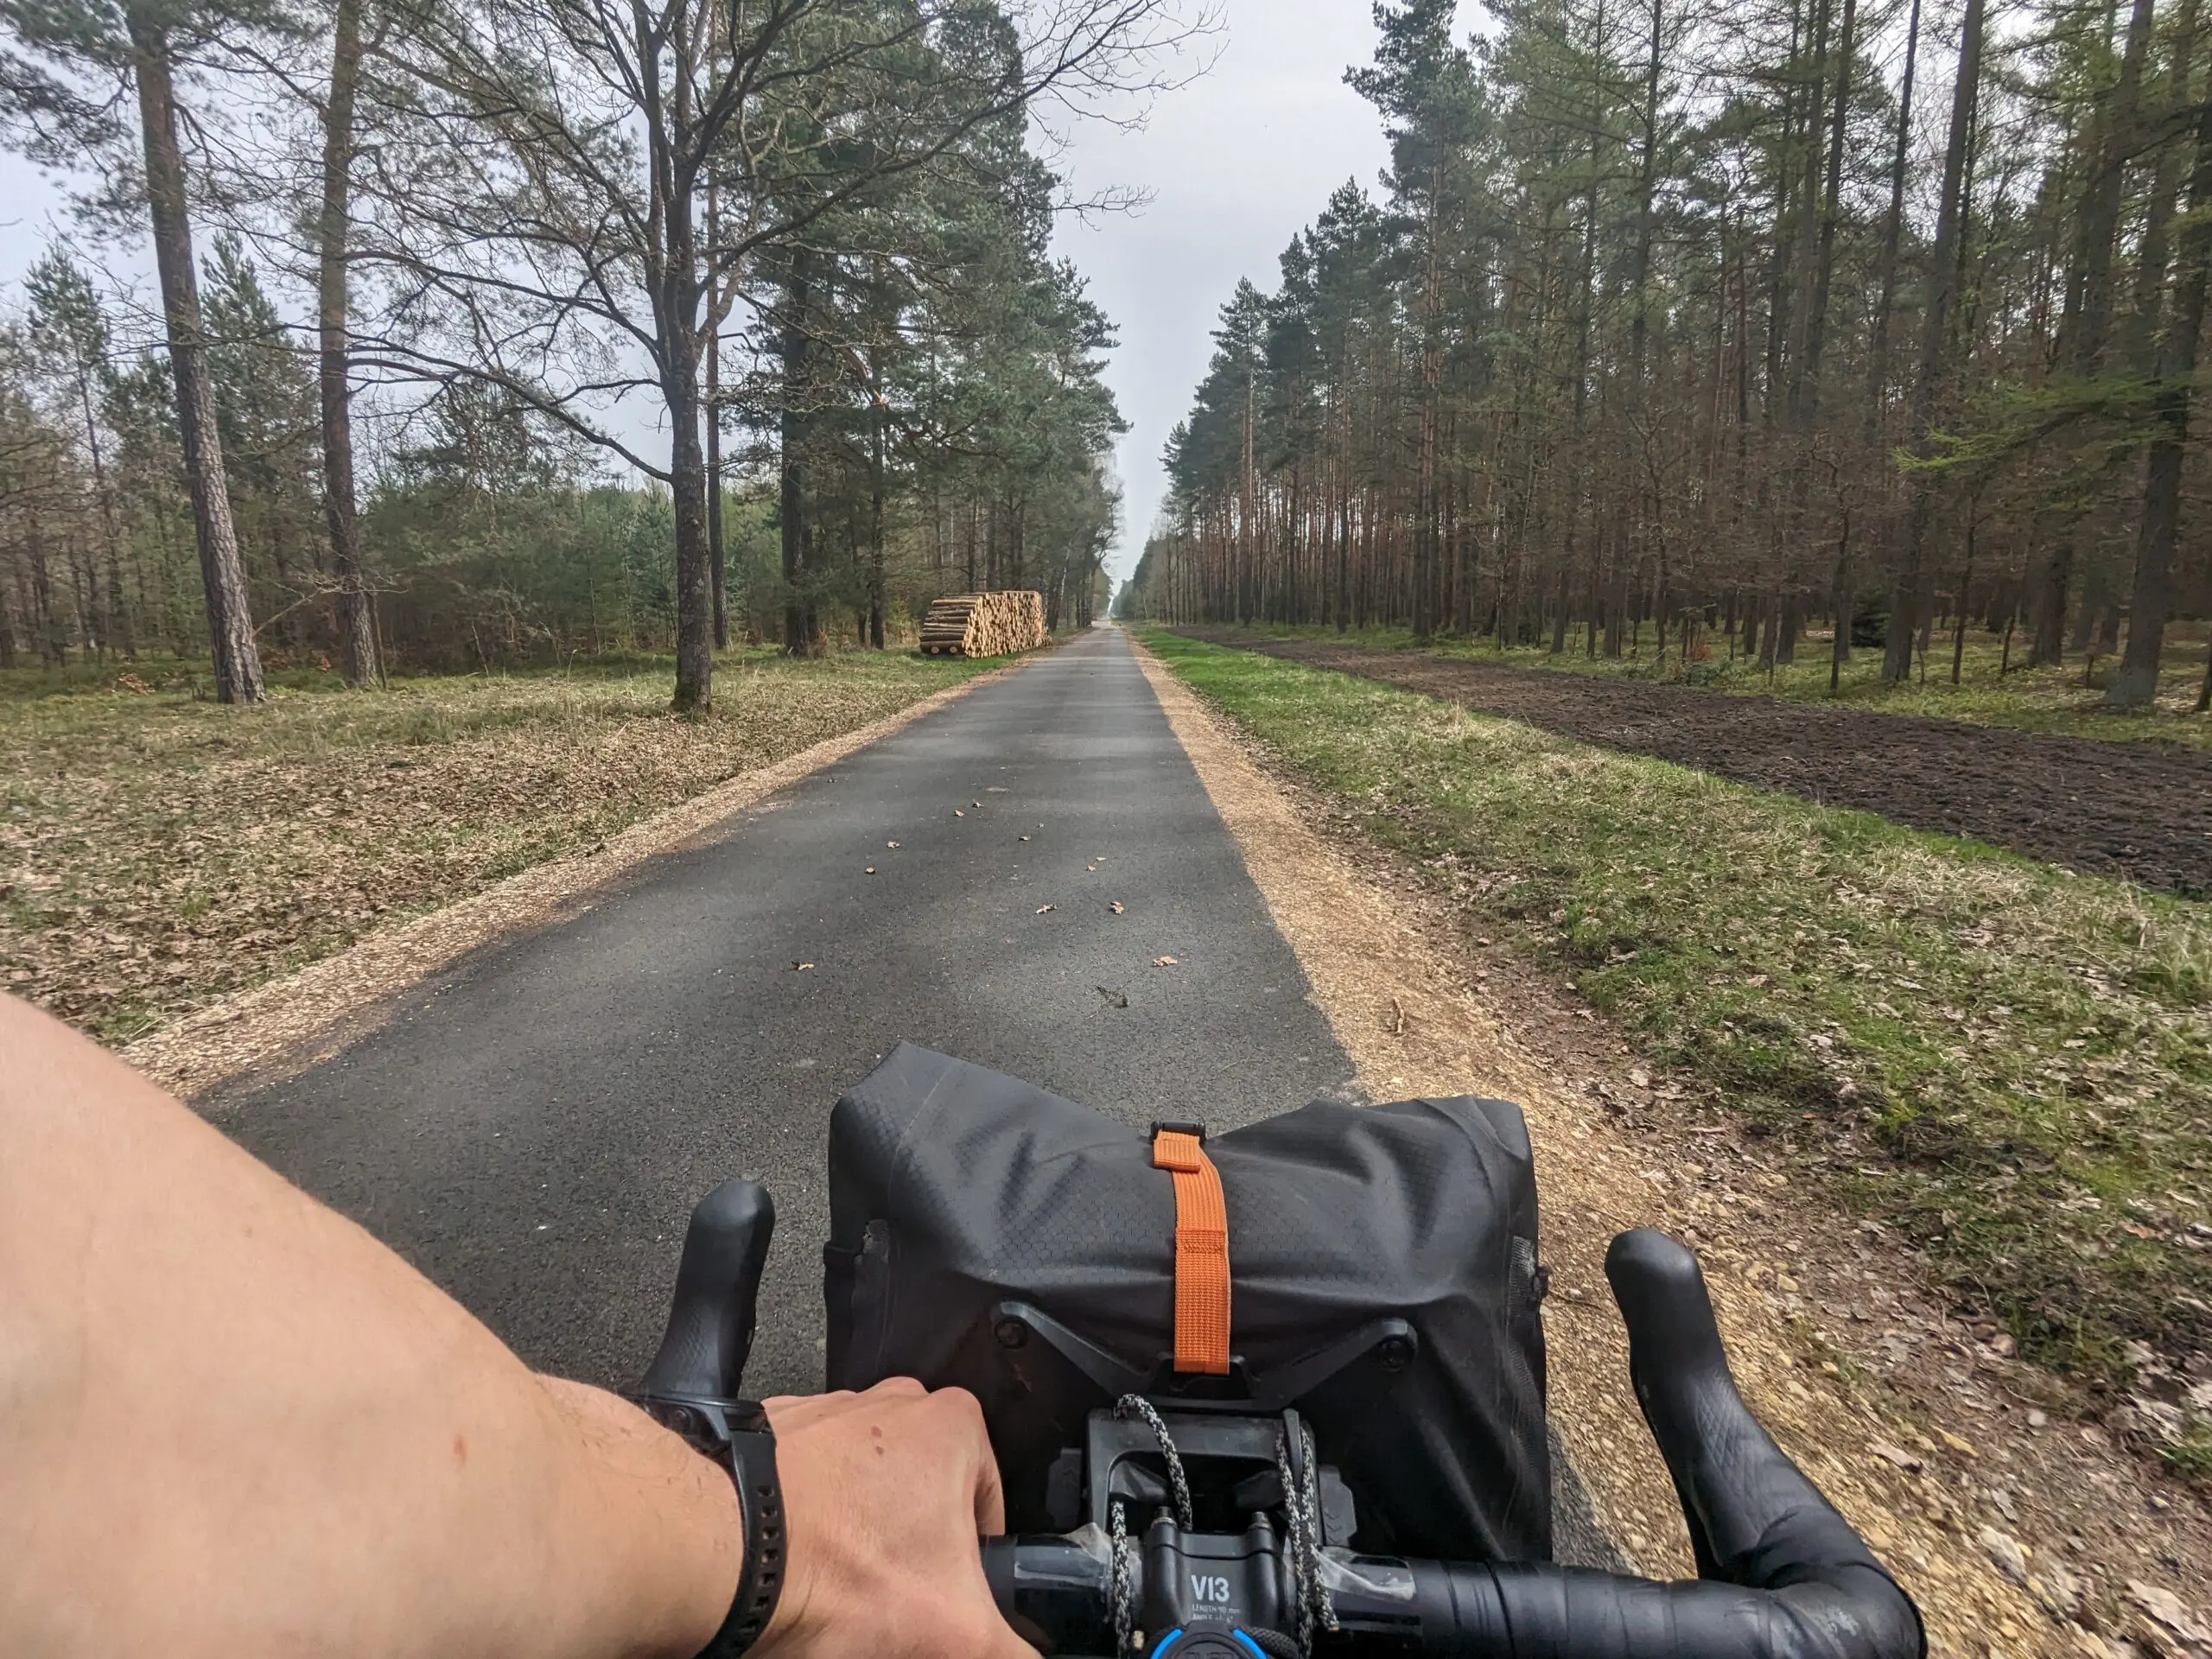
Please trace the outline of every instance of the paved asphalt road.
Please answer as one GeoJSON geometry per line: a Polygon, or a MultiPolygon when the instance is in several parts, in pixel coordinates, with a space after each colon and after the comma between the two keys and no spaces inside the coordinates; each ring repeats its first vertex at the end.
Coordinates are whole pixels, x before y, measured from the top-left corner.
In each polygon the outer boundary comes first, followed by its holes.
{"type": "MultiPolygon", "coordinates": [[[[632,1381],[652,1351],[689,1205],[731,1173],[764,1179],[779,1207],[747,1389],[802,1392],[821,1385],[820,1246],[828,1222],[822,1158],[830,1105],[901,1037],[1015,1074],[1137,1122],[1194,1115],[1224,1128],[1349,1087],[1352,1071],[1118,630],[1100,630],[971,693],[739,816],[706,842],[647,861],[581,917],[491,947],[414,988],[396,1019],[350,1050],[288,1083],[202,1103],[240,1142],[406,1255],[539,1367],[617,1386],[632,1381]]],[[[1578,1496],[1563,1491],[1561,1554],[1596,1558],[1578,1496]]]]}

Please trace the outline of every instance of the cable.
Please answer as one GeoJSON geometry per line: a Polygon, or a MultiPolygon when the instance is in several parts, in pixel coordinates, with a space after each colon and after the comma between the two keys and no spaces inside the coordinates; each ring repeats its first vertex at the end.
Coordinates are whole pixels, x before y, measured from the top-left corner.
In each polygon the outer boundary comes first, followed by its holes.
{"type": "MultiPolygon", "coordinates": [[[[1303,1659],[1311,1653],[1316,1627],[1332,1632],[1339,1629],[1332,1597],[1319,1573],[1323,1541],[1316,1446],[1311,1427],[1300,1421],[1294,1441],[1287,1424],[1278,1439],[1275,1458],[1287,1525],[1293,1597],[1296,1609],[1297,1632],[1294,1649],[1274,1632],[1254,1633],[1271,1659],[1303,1659]]],[[[1136,1612],[1125,1502],[1117,1497],[1109,1505],[1111,1541],[1111,1601],[1117,1653],[1129,1653],[1136,1612]]],[[[1155,1408],[1140,1395],[1122,1395],[1114,1408],[1116,1418],[1140,1417],[1153,1432],[1166,1468],[1176,1517],[1185,1533],[1195,1530],[1193,1505],[1184,1465],[1169,1429],[1155,1408]]]]}
{"type": "MultiPolygon", "coordinates": [[[[1117,1652],[1129,1652],[1135,1613],[1125,1503],[1117,1497],[1109,1506],[1112,1553],[1112,1604],[1117,1652]]],[[[1113,1409],[1116,1417],[1141,1416],[1153,1432],[1167,1469],[1178,1522],[1185,1533],[1195,1529],[1193,1506],[1183,1463],[1164,1421],[1148,1402],[1135,1393],[1122,1395],[1113,1409]]]]}
{"type": "Polygon", "coordinates": [[[1133,1646],[1130,1637],[1135,1614],[1133,1589],[1131,1583],[1125,1505],[1120,1498],[1113,1499],[1109,1508],[1111,1535],[1111,1603],[1117,1656],[1128,1653],[1133,1646]]]}
{"type": "Polygon", "coordinates": [[[1173,1492],[1178,1523],[1186,1532],[1195,1529],[1192,1498],[1182,1461],[1165,1422],[1149,1402],[1133,1392],[1121,1396],[1114,1408],[1116,1418],[1139,1415],[1153,1431],[1166,1462],[1173,1492]]]}
{"type": "Polygon", "coordinates": [[[1277,1471],[1287,1514],[1293,1595],[1296,1605],[1297,1648],[1301,1656],[1311,1652],[1315,1624],[1334,1633],[1339,1627],[1330,1593],[1319,1573],[1322,1540],[1315,1444],[1310,1426],[1300,1421],[1295,1444],[1287,1427],[1277,1440],[1277,1471]]]}

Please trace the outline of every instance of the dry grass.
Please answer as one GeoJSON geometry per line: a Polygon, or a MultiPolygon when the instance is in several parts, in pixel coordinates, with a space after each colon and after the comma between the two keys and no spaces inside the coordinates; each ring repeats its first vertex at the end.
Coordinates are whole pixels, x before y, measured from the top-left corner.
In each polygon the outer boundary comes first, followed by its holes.
{"type": "Polygon", "coordinates": [[[588,850],[642,818],[967,679],[988,663],[856,655],[811,664],[731,657],[718,677],[715,714],[700,721],[670,715],[666,670],[406,681],[375,693],[280,691],[264,709],[229,709],[178,693],[55,688],[25,676],[0,696],[0,969],[7,988],[118,1045],[141,1037],[214,998],[324,957],[400,919],[448,904],[540,861],[588,850]]]}

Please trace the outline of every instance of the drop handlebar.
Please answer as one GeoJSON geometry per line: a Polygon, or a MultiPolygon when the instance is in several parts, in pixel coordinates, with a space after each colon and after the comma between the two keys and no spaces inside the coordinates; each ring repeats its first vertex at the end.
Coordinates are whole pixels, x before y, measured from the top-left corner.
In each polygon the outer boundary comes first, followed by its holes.
{"type": "MultiPolygon", "coordinates": [[[[1339,1631],[1321,1640],[1322,1651],[1491,1659],[1923,1659],[1926,1641],[1916,1610],[1847,1522],[1751,1416],[1731,1378],[1701,1274],[1691,1253],[1662,1234],[1642,1229],[1616,1238],[1605,1266],[1630,1337],[1632,1384],[1677,1487],[1700,1577],[1674,1584],[1549,1564],[1446,1563],[1331,1554],[1324,1569],[1339,1631]]],[[[982,1541],[984,1566],[995,1598],[1015,1627],[1049,1652],[1111,1652],[1111,1561],[1103,1540],[1046,1536],[982,1541]]],[[[1134,1597],[1141,1602],[1147,1551],[1133,1552],[1134,1597]]]]}
{"type": "MultiPolygon", "coordinates": [[[[1672,1583],[1545,1563],[1452,1563],[1325,1553],[1319,1571],[1338,1629],[1319,1634],[1315,1650],[1356,1655],[1451,1656],[1452,1659],[1925,1659],[1925,1633],[1916,1609],[1851,1527],[1759,1425],[1734,1387],[1700,1268],[1688,1249],[1659,1232],[1639,1228],[1613,1240],[1605,1269],[1629,1333],[1631,1383],[1677,1490],[1700,1576],[1672,1583]]],[[[738,1395],[772,1210],[762,1188],[731,1181],[695,1211],[665,1341],[643,1391],[664,1398],[710,1400],[738,1395]]],[[[982,1564],[999,1606],[1019,1631],[1047,1653],[1114,1654],[1112,1551],[1104,1537],[1081,1534],[982,1540],[982,1564]]],[[[1184,1544],[1220,1551],[1230,1539],[1178,1535],[1162,1516],[1128,1561],[1129,1600],[1142,1605],[1147,1556],[1160,1572],[1184,1544]]],[[[1281,1637],[1262,1628],[1259,1639],[1224,1628],[1254,1655],[1281,1650],[1281,1637]]],[[[1262,1556],[1273,1548],[1263,1519],[1251,1536],[1262,1556]]],[[[1298,1586],[1283,1582],[1273,1604],[1290,1607],[1298,1586]]],[[[1205,1609],[1191,1608],[1192,1629],[1204,1626],[1205,1609]]]]}

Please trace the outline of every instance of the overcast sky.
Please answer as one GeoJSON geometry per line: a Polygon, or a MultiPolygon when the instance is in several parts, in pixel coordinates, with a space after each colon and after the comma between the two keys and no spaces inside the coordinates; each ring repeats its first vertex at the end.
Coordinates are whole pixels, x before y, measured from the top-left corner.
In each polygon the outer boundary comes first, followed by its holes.
{"type": "MultiPolygon", "coordinates": [[[[1160,97],[1141,130],[1122,130],[1101,123],[1078,125],[1060,162],[1078,197],[1119,187],[1151,192],[1151,201],[1135,212],[1062,221],[1055,243],[1089,277],[1092,294],[1121,331],[1109,378],[1130,429],[1116,457],[1125,497],[1121,541],[1109,564],[1118,579],[1132,570],[1163,493],[1160,452],[1207,364],[1215,317],[1241,276],[1273,289],[1280,251],[1347,177],[1373,187],[1386,155],[1376,112],[1343,84],[1343,70],[1371,58],[1374,34],[1369,0],[1224,0],[1211,70],[1190,85],[1160,97]]],[[[0,153],[0,292],[4,297],[56,235],[151,302],[149,251],[136,244],[90,248],[67,219],[61,194],[19,158],[0,153]]]]}
{"type": "Polygon", "coordinates": [[[1153,200],[1136,213],[1061,223],[1055,245],[1089,276],[1092,295],[1119,327],[1121,341],[1108,377],[1131,429],[1122,440],[1117,460],[1124,495],[1122,537],[1109,566],[1118,580],[1132,571],[1164,491],[1160,450],[1204,372],[1211,351],[1211,328],[1241,276],[1272,290],[1280,252],[1341,182],[1355,176],[1371,188],[1387,156],[1376,112],[1342,83],[1345,67],[1370,61],[1375,35],[1368,0],[1227,0],[1216,62],[1201,79],[1160,99],[1144,130],[1124,132],[1098,124],[1077,129],[1063,164],[1078,194],[1116,184],[1151,190],[1153,200]]]}

